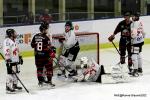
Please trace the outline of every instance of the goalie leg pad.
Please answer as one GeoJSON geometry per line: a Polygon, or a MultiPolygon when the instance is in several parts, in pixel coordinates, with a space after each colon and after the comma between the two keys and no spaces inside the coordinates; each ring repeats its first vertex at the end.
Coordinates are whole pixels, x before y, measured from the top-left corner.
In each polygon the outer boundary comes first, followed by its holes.
{"type": "Polygon", "coordinates": [[[102,82],[100,83],[107,84],[112,84],[121,83],[128,82],[130,79],[129,75],[126,75],[122,77],[122,76],[117,78],[117,79],[111,76],[113,75],[109,74],[103,74],[101,77],[102,82]]]}

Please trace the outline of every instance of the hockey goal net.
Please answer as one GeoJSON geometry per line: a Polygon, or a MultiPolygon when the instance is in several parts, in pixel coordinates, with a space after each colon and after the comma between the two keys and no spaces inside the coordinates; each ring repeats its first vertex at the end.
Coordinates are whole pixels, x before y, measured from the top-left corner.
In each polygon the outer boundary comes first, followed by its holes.
{"type": "MultiPolygon", "coordinates": [[[[79,41],[80,49],[79,53],[75,62],[75,64],[79,64],[80,59],[79,61],[79,59],[82,57],[87,57],[89,59],[94,58],[95,62],[96,60],[99,65],[100,58],[99,55],[100,57],[99,52],[100,54],[99,49],[99,45],[100,47],[99,42],[99,33],[89,32],[91,33],[85,32],[79,32],[77,33],[76,34],[77,40],[79,41]]],[[[59,38],[63,37],[62,36],[62,34],[55,34],[57,35],[53,35],[53,45],[59,48],[61,44],[58,42],[59,38]]]]}

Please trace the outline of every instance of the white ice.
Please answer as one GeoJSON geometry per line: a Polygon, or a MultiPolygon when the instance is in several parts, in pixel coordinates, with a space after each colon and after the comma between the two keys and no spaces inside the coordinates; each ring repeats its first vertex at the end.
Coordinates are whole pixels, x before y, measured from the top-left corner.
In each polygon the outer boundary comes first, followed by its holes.
{"type": "MultiPolygon", "coordinates": [[[[42,89],[38,88],[36,76],[36,68],[34,64],[34,58],[32,57],[28,58],[24,58],[24,64],[25,65],[21,66],[21,71],[20,78],[29,91],[30,92],[29,94],[25,92],[25,90],[16,94],[6,94],[5,91],[6,70],[6,68],[4,62],[5,61],[1,61],[0,66],[0,100],[150,100],[150,66],[149,68],[150,62],[150,55],[149,53],[150,45],[145,45],[143,49],[143,76],[142,76],[135,78],[131,78],[131,81],[127,83],[109,84],[103,84],[91,82],[89,83],[75,83],[59,80],[57,78],[55,74],[53,80],[56,85],[56,89],[42,89]],[[125,95],[123,96],[120,95],[125,95]]],[[[114,48],[110,48],[112,49],[106,49],[100,50],[100,63],[104,65],[107,72],[111,71],[110,70],[110,66],[116,64],[119,60],[119,56],[114,48]]]]}

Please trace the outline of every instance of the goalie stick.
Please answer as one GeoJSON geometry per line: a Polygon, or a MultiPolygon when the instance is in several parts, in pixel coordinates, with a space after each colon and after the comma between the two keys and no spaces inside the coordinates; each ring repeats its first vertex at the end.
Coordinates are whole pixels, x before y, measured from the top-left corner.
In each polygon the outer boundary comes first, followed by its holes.
{"type": "MultiPolygon", "coordinates": [[[[11,69],[14,74],[18,80],[24,88],[25,89],[28,94],[29,92],[29,91],[25,86],[17,75],[14,71],[14,70],[11,69]]],[[[0,53],[1,57],[5,60],[4,56],[0,53]]]]}

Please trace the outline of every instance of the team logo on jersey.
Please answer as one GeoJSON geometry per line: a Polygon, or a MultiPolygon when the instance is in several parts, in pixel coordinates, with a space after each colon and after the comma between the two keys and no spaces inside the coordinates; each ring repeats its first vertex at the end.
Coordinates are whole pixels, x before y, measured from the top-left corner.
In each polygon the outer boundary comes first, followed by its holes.
{"type": "Polygon", "coordinates": [[[130,32],[126,29],[124,29],[122,33],[123,36],[130,36],[130,32]]]}
{"type": "Polygon", "coordinates": [[[17,55],[18,49],[16,47],[13,52],[13,55],[17,55]]]}
{"type": "Polygon", "coordinates": [[[124,28],[124,25],[121,25],[121,28],[124,28]]]}

